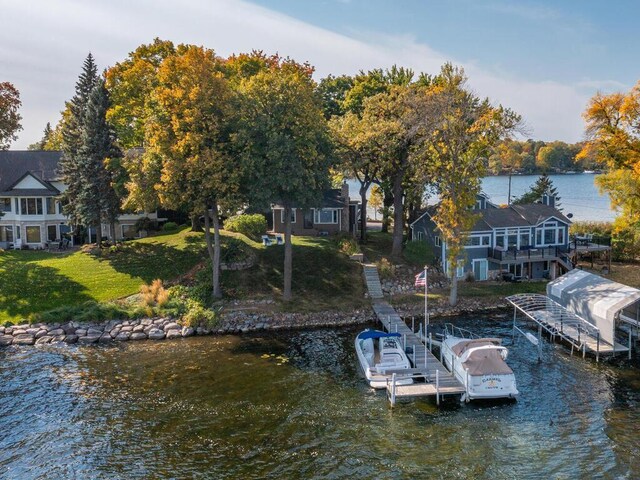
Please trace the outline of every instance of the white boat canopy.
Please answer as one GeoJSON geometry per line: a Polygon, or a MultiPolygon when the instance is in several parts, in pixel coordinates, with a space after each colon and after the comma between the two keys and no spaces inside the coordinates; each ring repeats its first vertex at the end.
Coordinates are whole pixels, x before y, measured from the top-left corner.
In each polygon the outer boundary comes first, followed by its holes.
{"type": "Polygon", "coordinates": [[[614,344],[616,319],[636,326],[640,325],[640,290],[578,269],[574,269],[552,281],[547,286],[547,296],[599,329],[601,339],[609,343],[614,344]]]}

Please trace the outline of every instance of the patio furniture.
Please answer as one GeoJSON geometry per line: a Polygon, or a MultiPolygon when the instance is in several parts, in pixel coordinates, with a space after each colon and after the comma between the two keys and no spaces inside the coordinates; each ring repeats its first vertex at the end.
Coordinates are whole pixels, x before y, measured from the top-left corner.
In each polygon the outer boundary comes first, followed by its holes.
{"type": "Polygon", "coordinates": [[[273,245],[273,242],[271,238],[267,235],[263,235],[261,238],[264,246],[269,246],[273,245]]]}

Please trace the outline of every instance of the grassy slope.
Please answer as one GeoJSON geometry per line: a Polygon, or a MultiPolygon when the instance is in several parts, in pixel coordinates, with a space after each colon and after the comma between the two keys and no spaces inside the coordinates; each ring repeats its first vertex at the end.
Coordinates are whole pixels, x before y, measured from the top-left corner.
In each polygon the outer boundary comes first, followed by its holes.
{"type": "Polygon", "coordinates": [[[202,259],[202,235],[192,234],[186,231],[127,242],[122,251],[102,258],[77,251],[63,254],[29,251],[8,251],[0,255],[0,320],[17,320],[35,312],[45,311],[59,306],[74,304],[90,300],[105,301],[136,293],[142,283],[147,283],[158,277],[165,280],[174,278],[187,271],[202,259]]]}
{"type": "MultiPolygon", "coordinates": [[[[16,321],[33,313],[91,300],[102,301],[115,299],[138,292],[140,285],[158,278],[165,280],[176,279],[207,258],[202,235],[184,230],[176,233],[160,235],[125,243],[120,252],[99,257],[78,251],[62,254],[32,251],[8,251],[0,255],[0,321],[16,321]]],[[[352,308],[362,304],[364,291],[360,267],[338,252],[335,242],[325,238],[295,237],[294,242],[293,303],[281,306],[285,310],[317,310],[329,308],[352,308]]],[[[282,285],[283,246],[266,247],[241,235],[223,232],[223,259],[231,244],[240,245],[245,250],[251,250],[258,260],[255,266],[248,270],[223,273],[223,285],[226,293],[235,298],[251,298],[257,295],[280,297],[282,285]]],[[[209,282],[210,269],[203,269],[199,277],[209,282]]]]}

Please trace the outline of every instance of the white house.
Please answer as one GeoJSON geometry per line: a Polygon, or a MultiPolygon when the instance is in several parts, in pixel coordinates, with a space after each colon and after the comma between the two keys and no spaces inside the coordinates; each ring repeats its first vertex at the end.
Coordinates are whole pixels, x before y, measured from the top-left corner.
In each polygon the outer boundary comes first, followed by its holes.
{"type": "MultiPolygon", "coordinates": [[[[61,181],[57,170],[62,152],[52,151],[0,151],[0,230],[0,248],[18,248],[25,245],[31,248],[43,248],[47,241],[60,241],[64,234],[71,231],[68,219],[62,212],[60,197],[67,187],[61,181]]],[[[140,235],[133,228],[137,220],[145,216],[157,221],[157,213],[121,215],[118,219],[115,235],[117,239],[132,238],[140,235]]],[[[103,231],[108,233],[109,229],[105,225],[103,231]]]]}

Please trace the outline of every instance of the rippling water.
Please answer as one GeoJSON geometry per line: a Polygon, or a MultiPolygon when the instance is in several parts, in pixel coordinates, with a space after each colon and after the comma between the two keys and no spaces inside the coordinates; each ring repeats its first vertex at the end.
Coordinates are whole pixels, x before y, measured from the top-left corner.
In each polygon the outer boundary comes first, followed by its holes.
{"type": "MultiPolygon", "coordinates": [[[[515,403],[451,405],[438,409],[431,401],[404,402],[391,411],[383,392],[368,390],[358,371],[352,341],[359,328],[268,335],[191,338],[177,341],[129,343],[109,347],[81,348],[72,346],[0,349],[0,478],[20,478],[425,478],[434,474],[437,478],[640,478],[640,361],[596,362],[570,356],[562,346],[544,344],[544,361],[537,363],[535,349],[523,340],[511,348],[509,362],[516,374],[521,397],[515,403]]],[[[498,316],[475,321],[466,318],[460,323],[484,334],[510,337],[508,318],[498,316]]]]}

